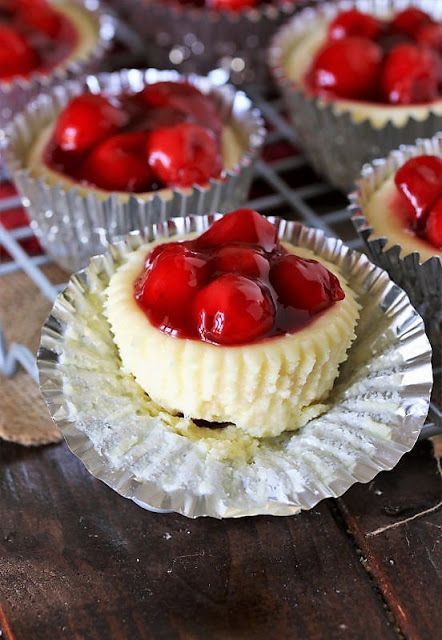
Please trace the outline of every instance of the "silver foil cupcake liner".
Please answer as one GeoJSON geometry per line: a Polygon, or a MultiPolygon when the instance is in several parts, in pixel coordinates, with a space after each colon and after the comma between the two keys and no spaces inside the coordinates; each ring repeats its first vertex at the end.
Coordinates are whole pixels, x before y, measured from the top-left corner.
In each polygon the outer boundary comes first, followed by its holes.
{"type": "Polygon", "coordinates": [[[217,216],[189,217],[172,220],[133,234],[115,245],[105,255],[94,257],[87,268],[72,277],[65,291],[59,295],[43,329],[38,361],[41,389],[52,416],[62,431],[69,446],[93,475],[146,509],[177,512],[189,517],[208,516],[219,518],[258,515],[291,515],[313,507],[322,499],[341,495],[355,482],[369,482],[379,471],[392,468],[415,443],[427,415],[432,382],[431,351],[422,320],[410,304],[406,294],[390,280],[385,272],[371,263],[367,257],[347,248],[340,240],[326,237],[321,231],[279,219],[271,219],[278,229],[280,238],[307,248],[336,265],[358,296],[362,309],[355,340],[334,387],[329,410],[296,432],[286,432],[275,438],[261,439],[249,458],[216,456],[208,443],[214,430],[201,430],[201,439],[190,439],[171,428],[171,416],[152,403],[131,376],[121,372],[119,356],[102,309],[106,288],[111,276],[128,254],[146,241],[206,230],[217,216]]]}
{"type": "Polygon", "coordinates": [[[431,112],[423,121],[410,117],[402,127],[390,121],[380,128],[375,128],[370,121],[355,122],[350,112],[336,113],[333,102],[307,95],[299,84],[288,77],[284,65],[285,58],[295,42],[300,39],[321,19],[331,20],[341,11],[353,8],[382,18],[410,6],[419,7],[438,20],[442,20],[442,4],[429,0],[340,0],[339,2],[319,4],[314,7],[305,9],[297,15],[274,36],[269,52],[269,62],[272,73],[282,92],[287,106],[288,112],[307,158],[318,173],[323,175],[332,185],[346,192],[352,189],[363,165],[377,157],[382,157],[401,144],[413,144],[417,138],[430,137],[442,128],[442,116],[431,112]]]}
{"type": "Polygon", "coordinates": [[[423,154],[442,156],[442,132],[432,138],[419,140],[412,146],[403,146],[393,151],[385,159],[378,159],[363,167],[361,177],[357,182],[357,190],[350,194],[350,203],[349,210],[355,228],[364,241],[374,262],[387,271],[392,279],[407,292],[412,303],[425,320],[428,335],[433,346],[435,356],[442,356],[442,261],[438,254],[424,261],[417,250],[407,254],[392,239],[374,232],[364,214],[364,210],[369,200],[379,187],[401,166],[412,157],[423,154]]]}
{"type": "Polygon", "coordinates": [[[61,63],[48,74],[36,72],[25,78],[19,78],[6,82],[0,80],[0,129],[4,129],[11,121],[14,115],[21,110],[42,91],[46,91],[59,84],[64,83],[70,78],[83,76],[96,71],[110,46],[114,38],[116,25],[114,17],[102,10],[96,0],[85,0],[81,2],[75,0],[69,0],[69,2],[76,4],[88,11],[90,18],[97,26],[97,37],[95,45],[88,50],[84,55],[76,57],[61,63]]]}
{"type": "Polygon", "coordinates": [[[85,266],[89,258],[104,251],[109,242],[125,235],[135,229],[142,229],[151,224],[163,221],[175,216],[233,210],[246,200],[252,178],[254,161],[265,139],[265,129],[261,115],[245,94],[228,85],[217,86],[207,78],[191,75],[185,77],[188,81],[213,97],[222,119],[231,122],[244,150],[237,165],[225,172],[220,179],[211,179],[206,187],[160,190],[146,197],[135,194],[119,195],[111,192],[107,198],[99,197],[92,187],[84,195],[84,188],[64,188],[62,184],[51,186],[44,177],[38,177],[26,168],[26,159],[30,148],[43,128],[52,122],[71,97],[87,89],[94,93],[104,92],[109,95],[141,90],[145,84],[166,80],[178,80],[184,77],[174,71],[158,71],[154,69],[143,71],[131,69],[69,82],[41,95],[16,117],[6,134],[5,160],[31,220],[31,225],[45,250],[59,265],[69,271],[75,271],[85,266]]]}
{"type": "Polygon", "coordinates": [[[272,36],[288,17],[296,11],[300,4],[299,0],[288,0],[261,5],[255,8],[248,8],[238,12],[213,10],[208,7],[196,7],[181,4],[176,0],[115,0],[114,4],[128,19],[132,27],[140,36],[150,64],[158,68],[176,67],[180,72],[194,72],[205,74],[214,69],[223,69],[230,81],[237,84],[248,83],[265,86],[269,79],[268,69],[266,61],[266,49],[272,36]]]}

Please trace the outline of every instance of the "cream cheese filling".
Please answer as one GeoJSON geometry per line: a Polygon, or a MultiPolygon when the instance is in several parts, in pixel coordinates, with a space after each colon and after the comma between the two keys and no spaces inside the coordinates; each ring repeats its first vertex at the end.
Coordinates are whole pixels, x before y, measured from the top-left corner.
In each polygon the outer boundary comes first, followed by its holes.
{"type": "MultiPolygon", "coordinates": [[[[387,105],[334,98],[331,102],[320,98],[318,102],[324,106],[332,103],[335,114],[350,113],[354,122],[358,123],[368,120],[374,128],[380,129],[390,122],[397,127],[403,127],[411,117],[419,121],[425,120],[430,113],[442,116],[442,98],[430,104],[420,105],[387,105]]],[[[283,61],[283,66],[288,77],[302,87],[304,82],[304,78],[316,54],[326,41],[329,21],[319,20],[315,28],[302,34],[288,49],[283,61]]]]}
{"type": "MultiPolygon", "coordinates": [[[[175,338],[165,334],[151,324],[134,299],[133,286],[142,269],[146,255],[156,243],[150,243],[133,252],[111,278],[104,310],[110,324],[121,359],[123,373],[132,375],[151,399],[172,414],[182,413],[185,418],[197,418],[215,422],[233,422],[243,434],[256,438],[276,436],[287,430],[296,430],[314,417],[326,411],[329,393],[338,374],[340,363],[347,359],[347,351],[355,337],[355,329],[359,315],[359,306],[352,291],[334,266],[319,258],[309,250],[285,244],[286,249],[303,257],[318,259],[340,278],[346,297],[315,318],[310,324],[297,332],[246,345],[231,347],[222,347],[197,340],[175,338]]],[[[217,431],[213,429],[213,437],[217,437],[217,431]]],[[[221,429],[220,437],[226,437],[221,429]]]]}
{"type": "MultiPolygon", "coordinates": [[[[26,167],[34,178],[43,178],[49,186],[60,186],[66,190],[75,188],[81,196],[85,196],[93,192],[99,200],[105,200],[112,194],[116,194],[119,199],[123,201],[128,199],[132,195],[128,192],[110,192],[91,185],[84,185],[64,174],[48,167],[43,160],[44,151],[53,134],[55,127],[54,122],[40,131],[35,141],[31,147],[26,162],[26,167]]],[[[221,147],[224,171],[232,171],[238,165],[244,152],[238,135],[235,130],[234,123],[230,122],[223,127],[221,138],[221,147]]],[[[133,194],[138,198],[146,200],[159,196],[164,200],[172,199],[173,195],[173,189],[164,188],[156,191],[133,194]]],[[[192,189],[188,188],[179,191],[191,193],[192,189]]]]}

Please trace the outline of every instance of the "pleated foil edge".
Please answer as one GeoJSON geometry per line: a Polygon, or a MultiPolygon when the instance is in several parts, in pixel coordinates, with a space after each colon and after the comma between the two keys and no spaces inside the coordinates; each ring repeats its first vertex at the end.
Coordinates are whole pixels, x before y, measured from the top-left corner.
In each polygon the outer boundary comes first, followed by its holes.
{"type": "Polygon", "coordinates": [[[364,241],[374,262],[387,271],[392,279],[407,292],[412,303],[424,318],[428,334],[436,356],[440,352],[442,341],[442,262],[440,257],[436,255],[424,261],[417,250],[404,255],[400,245],[391,243],[391,239],[385,236],[376,234],[364,214],[365,206],[380,186],[410,158],[423,154],[442,156],[442,132],[431,138],[418,140],[415,145],[403,145],[398,149],[394,150],[385,158],[368,163],[363,167],[360,178],[357,182],[357,189],[349,195],[350,203],[348,210],[355,229],[364,241]]]}
{"type": "Polygon", "coordinates": [[[55,86],[65,83],[68,79],[84,77],[86,74],[96,72],[100,64],[111,45],[115,35],[116,27],[116,18],[107,10],[102,9],[97,2],[89,0],[80,1],[73,0],[90,13],[91,17],[98,25],[98,30],[96,43],[87,54],[67,61],[54,68],[49,74],[35,73],[26,78],[18,78],[10,82],[0,82],[0,130],[8,126],[15,114],[24,109],[26,105],[42,92],[50,90],[55,86]]]}
{"type": "Polygon", "coordinates": [[[304,1],[285,2],[264,4],[255,8],[246,8],[240,12],[228,11],[218,11],[205,7],[184,6],[177,1],[163,2],[159,0],[117,0],[116,6],[127,18],[132,27],[140,36],[148,58],[152,65],[159,68],[168,68],[172,66],[183,72],[195,71],[203,75],[214,69],[221,68],[226,72],[230,81],[239,84],[247,83],[264,87],[268,84],[269,76],[266,58],[266,49],[272,36],[281,25],[303,5],[304,1]]]}
{"type": "MultiPolygon", "coordinates": [[[[270,494],[261,498],[246,492],[247,477],[233,493],[222,494],[221,484],[209,496],[200,491],[190,493],[185,490],[166,491],[157,483],[138,479],[130,469],[116,467],[95,447],[86,432],[78,428],[76,411],[65,391],[65,382],[70,380],[69,366],[63,365],[66,331],[74,325],[91,292],[103,291],[112,274],[127,254],[136,249],[146,241],[205,230],[218,216],[189,216],[152,226],[143,233],[134,232],[125,240],[113,245],[105,255],[94,257],[88,267],[72,277],[65,291],[58,296],[51,314],[43,328],[38,360],[41,390],[54,420],[61,430],[69,446],[91,473],[122,495],[152,511],[174,511],[189,517],[209,516],[217,518],[257,515],[293,515],[304,509],[310,509],[323,499],[342,495],[355,482],[369,482],[379,471],[393,468],[405,452],[413,447],[427,415],[432,384],[431,351],[422,320],[410,304],[406,294],[391,282],[387,274],[364,256],[348,248],[338,239],[326,237],[321,231],[279,219],[270,219],[278,228],[280,238],[297,245],[306,247],[337,266],[364,303],[356,341],[351,348],[348,363],[341,372],[335,390],[345,387],[346,379],[355,375],[354,369],[360,369],[354,392],[352,383],[346,396],[322,418],[313,420],[295,435],[291,436],[290,446],[298,447],[299,459],[305,454],[307,461],[302,482],[298,489],[295,480],[291,492],[279,499],[277,481],[270,494]],[[341,438],[344,447],[343,458],[334,458],[335,437],[341,438]],[[354,400],[356,404],[353,409],[357,428],[350,427],[348,408],[354,400]],[[382,403],[371,390],[378,377],[382,390],[382,403]],[[317,452],[322,456],[328,472],[318,470],[317,452]],[[379,423],[380,406],[392,414],[379,423]],[[329,475],[329,461],[338,464],[337,470],[329,475]],[[370,416],[362,432],[364,410],[370,416]],[[372,359],[365,366],[366,350],[372,359]],[[384,346],[387,340],[393,341],[389,347],[384,346]],[[376,349],[380,356],[374,361],[376,349]]],[[[180,452],[194,446],[187,439],[182,438],[180,452]]],[[[282,478],[299,475],[299,470],[280,472],[282,478]]],[[[245,477],[251,468],[245,466],[242,472],[245,477]]],[[[278,463],[273,473],[278,474],[278,463]]]]}
{"type": "Polygon", "coordinates": [[[217,211],[225,212],[237,208],[246,200],[252,179],[254,163],[265,139],[266,130],[260,113],[244,93],[227,84],[217,86],[207,78],[194,75],[183,76],[174,71],[142,70],[130,69],[111,73],[105,73],[66,83],[42,94],[17,116],[7,130],[4,153],[7,166],[31,220],[31,226],[48,254],[65,270],[74,271],[84,267],[91,256],[104,252],[110,242],[126,235],[131,231],[177,216],[190,214],[199,215],[217,211]],[[247,143],[237,165],[225,173],[222,179],[211,179],[206,187],[196,185],[188,189],[169,189],[160,191],[147,198],[129,194],[123,198],[111,193],[107,199],[98,198],[92,188],[85,196],[75,187],[66,190],[62,185],[51,186],[44,177],[34,177],[26,167],[26,156],[42,128],[52,122],[69,99],[87,88],[94,93],[102,91],[112,93],[140,90],[144,84],[167,80],[179,80],[185,78],[204,92],[213,96],[222,118],[232,117],[239,133],[247,143]]]}
{"type": "Polygon", "coordinates": [[[364,164],[387,153],[403,144],[413,144],[416,139],[430,137],[442,128],[442,116],[430,112],[425,120],[418,120],[411,116],[403,126],[397,126],[391,121],[381,128],[376,128],[367,120],[355,123],[350,112],[335,113],[333,101],[329,102],[307,95],[299,84],[289,78],[284,68],[284,58],[294,41],[309,31],[318,20],[332,19],[341,11],[353,8],[374,15],[387,15],[395,10],[402,10],[409,6],[419,7],[438,20],[442,20],[442,6],[429,0],[341,0],[334,3],[328,2],[304,9],[279,30],[272,40],[269,52],[269,63],[271,72],[283,95],[294,127],[307,158],[318,173],[322,175],[335,187],[346,192],[350,191],[364,164]]]}

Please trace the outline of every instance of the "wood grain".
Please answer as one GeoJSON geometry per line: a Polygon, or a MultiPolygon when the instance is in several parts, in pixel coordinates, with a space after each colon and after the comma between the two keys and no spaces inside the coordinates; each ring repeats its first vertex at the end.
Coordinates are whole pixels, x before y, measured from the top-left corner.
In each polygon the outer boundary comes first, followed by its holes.
{"type": "Polygon", "coordinates": [[[39,450],[27,450],[11,445],[1,445],[0,456],[1,473],[0,530],[0,594],[5,614],[16,640],[50,640],[65,637],[91,640],[168,638],[217,639],[342,638],[381,639],[398,638],[392,621],[386,614],[384,605],[361,562],[352,540],[334,514],[334,502],[326,502],[310,512],[291,518],[260,517],[229,521],[202,519],[191,521],[180,516],[147,513],[91,477],[63,444],[39,450]]]}
{"type": "Polygon", "coordinates": [[[442,477],[432,453],[432,444],[426,442],[417,447],[412,455],[405,456],[393,473],[381,473],[367,488],[354,487],[339,501],[344,515],[357,542],[367,559],[367,567],[378,584],[403,633],[411,640],[441,637],[442,633],[442,608],[440,604],[442,592],[442,508],[432,511],[434,506],[440,505],[442,497],[442,477]],[[386,527],[391,527],[383,531],[378,530],[386,527]],[[396,522],[401,525],[392,527],[396,522]]]}

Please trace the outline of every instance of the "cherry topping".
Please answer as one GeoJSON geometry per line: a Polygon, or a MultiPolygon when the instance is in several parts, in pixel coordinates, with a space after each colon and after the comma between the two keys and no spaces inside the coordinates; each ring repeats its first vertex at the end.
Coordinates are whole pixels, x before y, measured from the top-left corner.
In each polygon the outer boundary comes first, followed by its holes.
{"type": "Polygon", "coordinates": [[[337,40],[352,36],[356,36],[365,37],[375,41],[382,32],[382,23],[374,17],[363,13],[354,8],[349,10],[339,13],[331,23],[329,27],[328,35],[331,40],[337,40]]]}
{"type": "Polygon", "coordinates": [[[159,82],[145,87],[141,93],[141,97],[149,106],[159,108],[166,108],[180,115],[182,119],[208,128],[220,135],[222,127],[222,122],[217,112],[214,102],[210,97],[205,95],[192,85],[185,82],[159,82]]]}
{"type": "Polygon", "coordinates": [[[176,242],[165,242],[157,245],[148,255],[145,262],[145,268],[148,269],[154,264],[156,260],[160,255],[164,255],[168,254],[172,255],[179,254],[183,252],[183,246],[185,250],[188,243],[176,242]]]}
{"type": "Polygon", "coordinates": [[[271,269],[270,280],[276,291],[282,304],[315,313],[329,306],[331,302],[342,300],[345,296],[337,278],[317,261],[304,259],[294,255],[285,255],[278,259],[271,269]]]}
{"type": "Polygon", "coordinates": [[[149,309],[153,320],[164,332],[173,333],[176,324],[182,328],[183,317],[190,322],[190,304],[196,292],[206,283],[209,271],[206,260],[191,250],[183,243],[173,243],[173,250],[168,249],[157,252],[156,256],[138,281],[135,286],[135,297],[141,303],[143,307],[149,309]]]}
{"type": "Polygon", "coordinates": [[[211,264],[212,268],[215,273],[237,273],[254,278],[260,278],[268,275],[269,269],[269,263],[263,252],[249,246],[226,245],[219,248],[216,252],[211,264]]]}
{"type": "Polygon", "coordinates": [[[38,65],[38,57],[36,53],[30,46],[22,35],[10,27],[0,24],[0,77],[5,79],[14,75],[19,75],[27,73],[33,69],[38,65]]]}
{"type": "Polygon", "coordinates": [[[170,106],[175,97],[198,97],[202,95],[200,91],[193,85],[187,82],[182,82],[162,81],[157,83],[147,84],[141,92],[140,96],[150,107],[161,107],[170,106]]]}
{"type": "Polygon", "coordinates": [[[38,0],[33,2],[19,3],[18,10],[19,19],[30,28],[34,29],[46,35],[51,38],[55,38],[60,30],[62,22],[61,15],[44,2],[38,0]]]}
{"type": "Polygon", "coordinates": [[[276,248],[277,240],[277,230],[272,224],[257,212],[251,209],[243,208],[224,216],[216,222],[204,233],[196,240],[198,246],[202,247],[221,246],[225,244],[238,243],[244,243],[261,246],[265,251],[269,252],[276,248]]]}
{"type": "Polygon", "coordinates": [[[58,145],[65,151],[82,151],[87,150],[106,137],[115,133],[127,123],[127,116],[119,107],[112,104],[110,100],[100,95],[84,94],[72,99],[61,114],[59,115],[55,131],[55,139],[58,145]]]}
{"type": "Polygon", "coordinates": [[[439,198],[433,206],[429,214],[426,222],[425,233],[427,240],[438,249],[442,251],[442,198],[439,198]]]}
{"type": "Polygon", "coordinates": [[[210,0],[209,5],[212,8],[216,10],[220,10],[239,11],[245,8],[257,6],[259,0],[210,0]]]}
{"type": "Polygon", "coordinates": [[[317,261],[303,259],[288,253],[276,238],[276,229],[255,211],[242,209],[225,216],[215,223],[205,234],[192,240],[164,243],[157,246],[147,256],[142,273],[135,284],[135,298],[151,322],[160,329],[177,337],[196,339],[224,345],[237,345],[295,331],[308,323],[311,317],[345,297],[338,279],[317,261]]]}
{"type": "Polygon", "coordinates": [[[437,99],[442,85],[442,23],[433,21],[431,17],[416,7],[411,7],[397,14],[393,20],[387,21],[361,12],[355,8],[338,13],[329,26],[326,41],[314,58],[304,78],[307,89],[326,98],[338,97],[346,99],[388,103],[393,105],[426,103],[437,99]]]}
{"type": "Polygon", "coordinates": [[[366,99],[371,97],[375,94],[381,69],[382,55],[382,50],[377,44],[367,38],[352,36],[328,43],[319,51],[307,76],[307,83],[315,92],[331,92],[343,98],[354,99],[366,99]]]}
{"type": "Polygon", "coordinates": [[[212,131],[198,125],[187,123],[182,123],[175,126],[160,128],[152,132],[148,138],[147,147],[148,161],[154,172],[164,183],[181,187],[189,187],[195,184],[206,185],[210,178],[219,178],[222,168],[221,157],[218,140],[212,131]]]}
{"type": "Polygon", "coordinates": [[[252,341],[258,337],[265,336],[272,328],[275,316],[275,309],[269,291],[263,286],[251,279],[239,274],[228,273],[222,275],[210,283],[197,294],[194,304],[194,311],[197,329],[198,333],[203,340],[224,345],[235,345],[252,341]]]}
{"type": "Polygon", "coordinates": [[[438,24],[428,23],[421,26],[417,32],[416,36],[416,40],[420,45],[426,46],[442,55],[442,24],[438,24]]]}
{"type": "Polygon", "coordinates": [[[411,7],[400,12],[396,15],[391,23],[391,31],[408,35],[414,38],[420,28],[424,25],[432,22],[431,18],[423,11],[415,7],[411,7]]]}
{"type": "Polygon", "coordinates": [[[387,101],[393,104],[407,104],[427,102],[436,99],[438,95],[438,75],[432,54],[427,50],[411,44],[402,44],[395,47],[390,51],[386,59],[382,73],[381,82],[382,92],[387,101]]]}
{"type": "Polygon", "coordinates": [[[115,135],[104,140],[95,147],[87,159],[83,169],[83,173],[87,180],[100,188],[112,191],[131,191],[138,192],[148,190],[155,179],[148,164],[145,152],[147,133],[124,133],[115,135]]]}
{"type": "Polygon", "coordinates": [[[395,178],[395,183],[405,205],[406,205],[408,214],[413,221],[418,221],[424,218],[434,204],[437,199],[442,196],[442,159],[435,156],[424,155],[409,159],[396,173],[395,178]]]}

